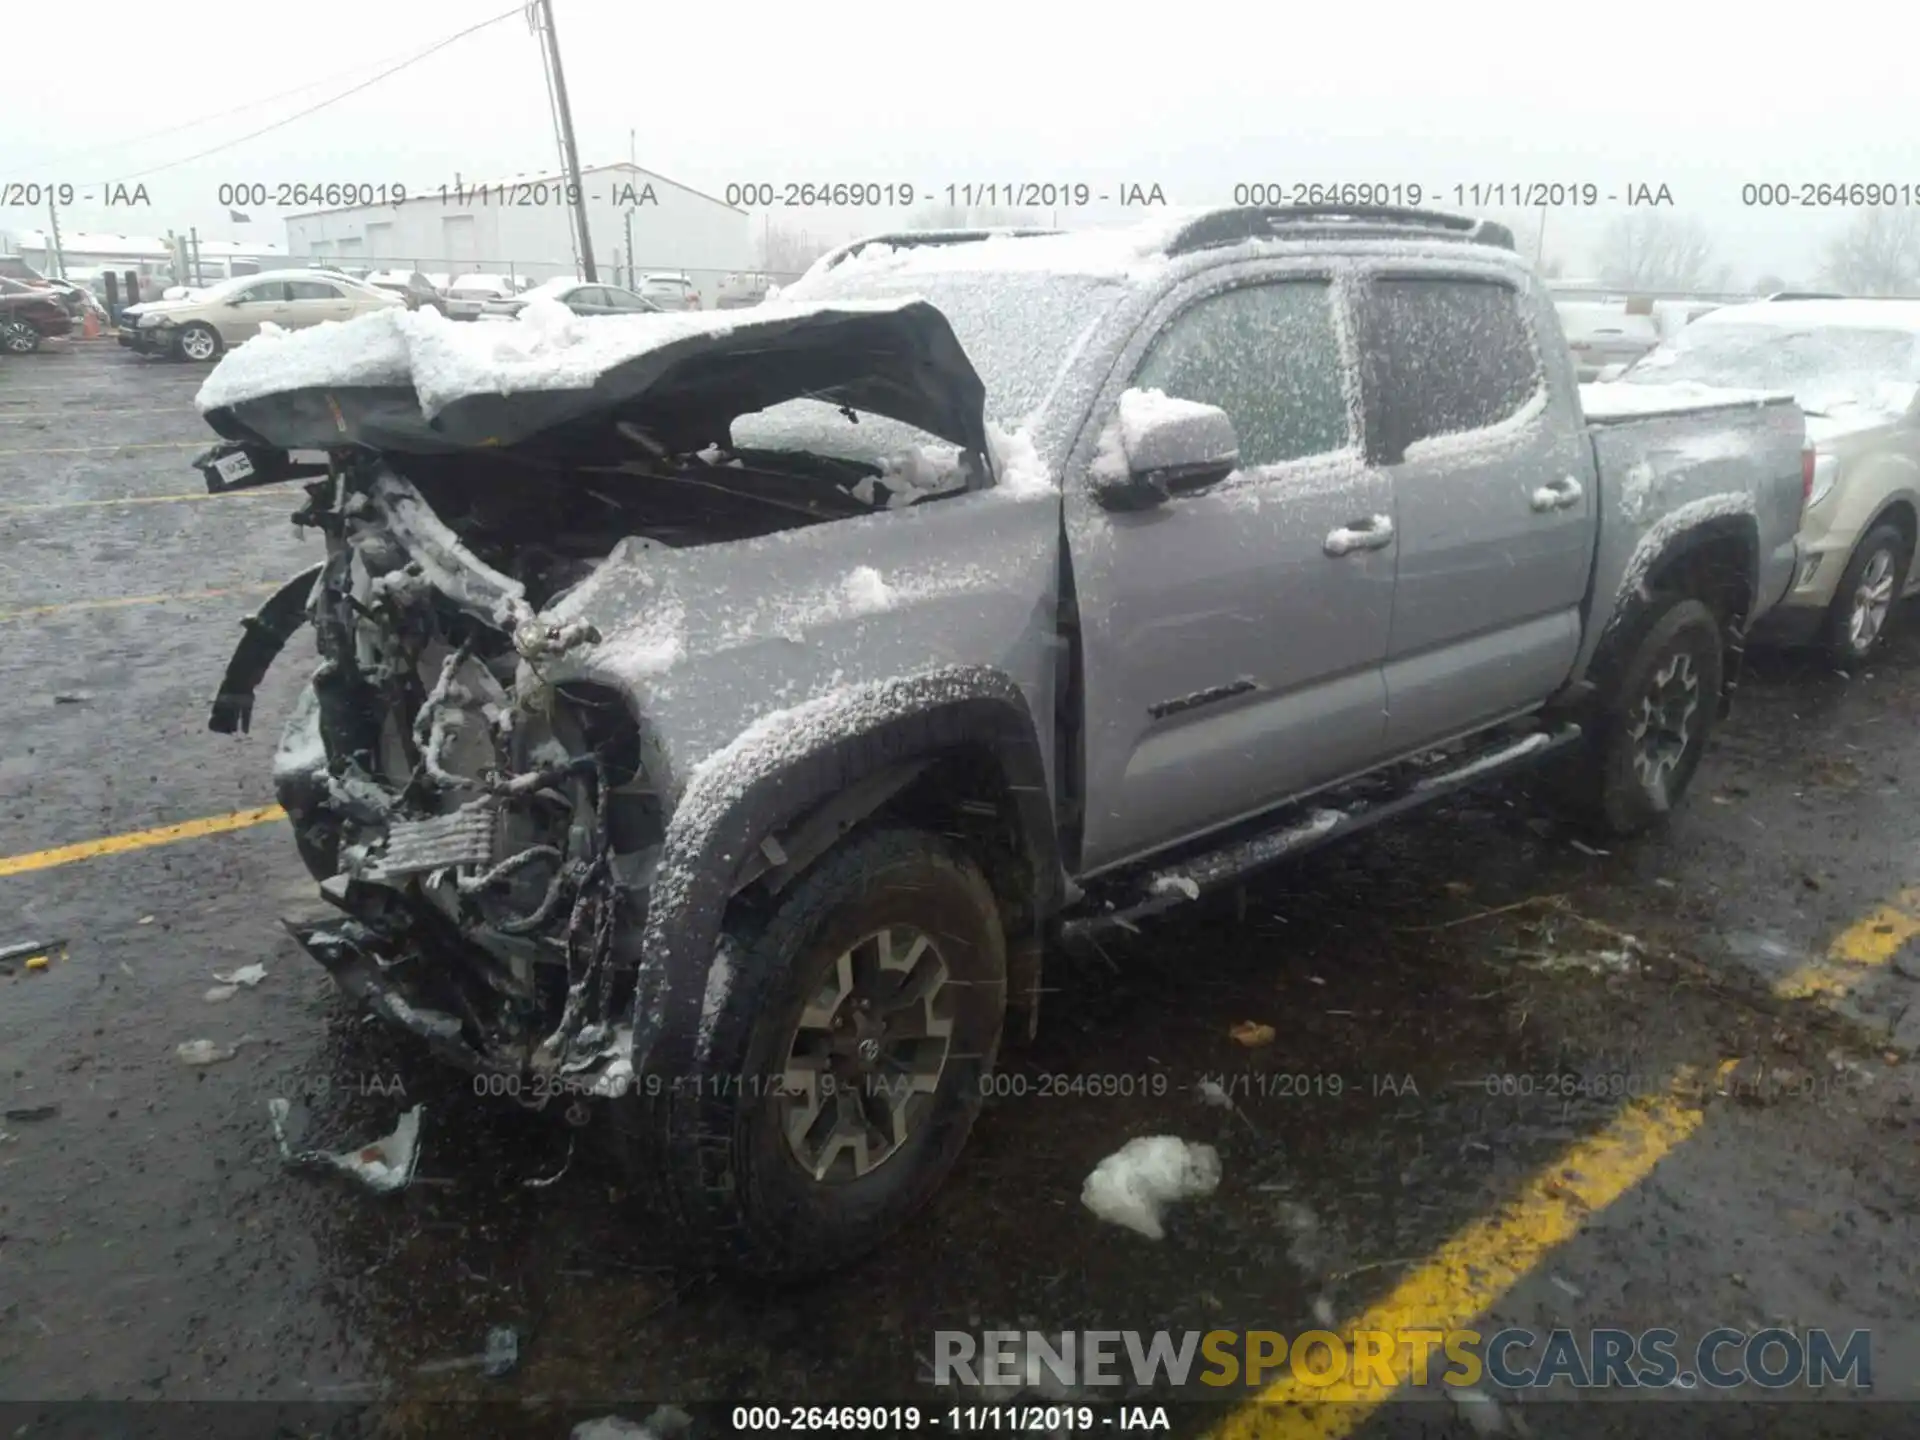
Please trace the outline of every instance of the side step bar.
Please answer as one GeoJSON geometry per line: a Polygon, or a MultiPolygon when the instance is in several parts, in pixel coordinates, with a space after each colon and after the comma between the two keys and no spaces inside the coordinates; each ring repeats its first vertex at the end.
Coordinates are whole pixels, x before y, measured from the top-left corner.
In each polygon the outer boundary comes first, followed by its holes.
{"type": "Polygon", "coordinates": [[[1527,766],[1581,738],[1581,727],[1569,722],[1557,728],[1512,737],[1449,757],[1446,767],[1422,770],[1392,791],[1339,806],[1306,806],[1283,811],[1278,823],[1214,849],[1153,870],[1115,887],[1101,910],[1071,918],[1062,925],[1058,938],[1067,948],[1082,946],[1107,929],[1133,929],[1134,922],[1163,912],[1249,874],[1501,774],[1527,766]]]}

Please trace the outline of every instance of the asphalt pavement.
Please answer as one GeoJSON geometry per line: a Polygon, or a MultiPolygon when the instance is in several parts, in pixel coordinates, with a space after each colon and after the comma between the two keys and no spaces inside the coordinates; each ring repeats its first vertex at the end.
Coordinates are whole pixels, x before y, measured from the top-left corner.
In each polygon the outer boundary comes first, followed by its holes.
{"type": "MultiPolygon", "coordinates": [[[[922,1218],[871,1261],[827,1282],[776,1291],[672,1268],[623,1204],[621,1172],[584,1131],[492,1098],[352,1012],[280,925],[316,902],[268,786],[269,753],[311,652],[298,636],[264,687],[250,738],[210,733],[206,708],[247,612],[318,549],[286,522],[299,494],[208,497],[188,461],[213,438],[190,404],[203,370],[78,341],[0,365],[0,944],[66,941],[43,967],[0,961],[0,1399],[0,1429],[78,1401],[326,1402],[373,1434],[472,1433],[470,1405],[493,1404],[485,1430],[564,1435],[562,1407],[640,1416],[657,1401],[918,1403],[932,1411],[971,1397],[930,1383],[934,1331],[1469,1326],[1871,1329],[1875,1393],[1795,1394],[1793,1425],[1920,1426],[1920,1114],[1914,1104],[1920,968],[1920,613],[1871,671],[1840,676],[1807,656],[1759,655],[1684,808],[1660,836],[1598,850],[1517,785],[1477,794],[1153,922],[1091,960],[1053,964],[1037,1042],[1014,1055],[955,1177],[922,1218]],[[1215,1145],[1224,1177],[1212,1197],[1178,1207],[1158,1242],[1098,1221],[1079,1198],[1088,1171],[1130,1138],[1158,1133],[1215,1145]],[[422,1157],[412,1185],[389,1197],[281,1164],[266,1102],[287,1098],[302,1144],[361,1145],[422,1104],[422,1157]],[[497,1379],[467,1363],[503,1325],[519,1334],[518,1365],[497,1379]],[[266,979],[215,1001],[215,974],[258,962],[266,979]],[[176,1047],[200,1039],[235,1053],[211,1066],[183,1064],[176,1047]]],[[[1176,1406],[1178,1432],[1385,1435],[1412,1415],[1366,1402],[1290,1407],[1284,1378],[1269,1408],[1176,1406]]],[[[1576,1408],[1560,1393],[1421,1412],[1422,1433],[1611,1434],[1647,1396],[1576,1408]]],[[[1757,1433],[1751,1388],[1687,1399],[1688,1432],[1757,1433]]]]}

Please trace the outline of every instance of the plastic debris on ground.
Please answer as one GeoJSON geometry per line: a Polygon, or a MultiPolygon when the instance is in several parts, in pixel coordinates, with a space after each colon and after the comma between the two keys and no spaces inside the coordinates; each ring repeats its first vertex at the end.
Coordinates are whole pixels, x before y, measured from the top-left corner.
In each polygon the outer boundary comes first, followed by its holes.
{"type": "Polygon", "coordinates": [[[1082,1201],[1097,1217],[1154,1239],[1164,1238],[1163,1213],[1168,1204],[1212,1194],[1219,1184],[1222,1169],[1217,1151],[1211,1146],[1189,1142],[1174,1136],[1137,1137],[1099,1163],[1083,1184],[1082,1201]]]}
{"type": "Polygon", "coordinates": [[[238,993],[238,987],[231,985],[220,985],[209,988],[204,995],[204,1000],[209,1003],[221,1003],[231,999],[238,993]]]}
{"type": "Polygon", "coordinates": [[[392,1134],[365,1145],[337,1153],[314,1150],[294,1152],[286,1135],[286,1124],[291,1108],[290,1102],[278,1096],[267,1102],[276,1142],[286,1163],[292,1167],[333,1169],[347,1174],[375,1193],[390,1193],[403,1189],[412,1181],[419,1157],[420,1127],[424,1106],[416,1105],[402,1115],[392,1134]]]}
{"type": "Polygon", "coordinates": [[[1248,1048],[1257,1048],[1270,1044],[1275,1040],[1277,1032],[1272,1025],[1248,1020],[1236,1023],[1228,1032],[1235,1041],[1248,1048]]]}
{"type": "Polygon", "coordinates": [[[520,1334],[513,1326],[500,1326],[489,1329],[485,1348],[481,1353],[447,1360],[428,1362],[417,1367],[416,1374],[435,1374],[468,1369],[477,1369],[490,1378],[503,1378],[518,1368],[520,1334]]]}
{"type": "Polygon", "coordinates": [[[0,1112],[0,1118],[10,1122],[30,1123],[53,1118],[59,1113],[59,1107],[56,1103],[37,1106],[10,1108],[0,1112]]]}
{"type": "Polygon", "coordinates": [[[20,942],[0,947],[0,969],[0,973],[12,973],[14,963],[23,961],[27,971],[43,971],[54,961],[67,959],[68,941],[63,938],[43,941],[20,942]]]}

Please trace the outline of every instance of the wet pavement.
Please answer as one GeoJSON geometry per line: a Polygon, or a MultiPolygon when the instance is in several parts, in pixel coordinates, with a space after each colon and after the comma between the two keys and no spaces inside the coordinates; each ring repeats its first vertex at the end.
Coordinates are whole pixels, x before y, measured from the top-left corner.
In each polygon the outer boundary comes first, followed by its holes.
{"type": "MultiPolygon", "coordinates": [[[[247,611],[318,552],[285,522],[298,494],[134,501],[202,491],[188,461],[211,436],[190,407],[197,368],[138,360],[102,342],[7,359],[0,375],[0,673],[10,705],[0,752],[0,942],[67,939],[68,955],[42,970],[0,964],[1,1081],[0,1160],[0,1399],[356,1401],[386,1434],[456,1433],[464,1402],[512,1402],[517,1432],[562,1435],[562,1404],[640,1415],[658,1400],[951,1404],[927,1379],[935,1329],[1304,1329],[1384,1304],[1426,1255],[1520,1196],[1540,1169],[1686,1074],[1698,1122],[1652,1171],[1464,1324],[1872,1328],[1879,1394],[1920,1399],[1920,1124],[1910,1052],[1920,1040],[1913,913],[1920,913],[1920,616],[1872,672],[1843,677],[1802,656],[1760,656],[1684,808],[1664,835],[1597,853],[1519,786],[1473,796],[1161,919],[1090,960],[1053,962],[1039,1040],[1013,1057],[955,1177],[928,1212],[872,1261],[826,1283],[776,1290],[671,1269],[623,1203],[621,1172],[588,1133],[487,1097],[350,1011],[279,923],[317,907],[283,822],[9,873],[7,858],[271,803],[267,761],[305,663],[299,636],[263,689],[251,738],[209,733],[205,708],[247,611]],[[1177,1208],[1160,1242],[1097,1222],[1079,1201],[1086,1173],[1131,1137],[1155,1133],[1215,1144],[1225,1176],[1215,1196],[1177,1208]],[[424,1104],[422,1161],[412,1187],[386,1198],[281,1166],[266,1113],[272,1097],[293,1100],[297,1143],[337,1148],[386,1134],[407,1107],[424,1104]],[[520,1364],[503,1379],[438,1363],[476,1354],[505,1325],[520,1332],[520,1364]],[[212,1003],[213,973],[256,961],[266,981],[212,1003]],[[239,1047],[231,1060],[190,1068],[175,1047],[196,1038],[239,1047]],[[1248,1048],[1231,1034],[1244,1021],[1273,1027],[1271,1042],[1248,1048]]],[[[1575,1434],[1570,1406],[1519,1405],[1536,1435],[1575,1434]]]]}

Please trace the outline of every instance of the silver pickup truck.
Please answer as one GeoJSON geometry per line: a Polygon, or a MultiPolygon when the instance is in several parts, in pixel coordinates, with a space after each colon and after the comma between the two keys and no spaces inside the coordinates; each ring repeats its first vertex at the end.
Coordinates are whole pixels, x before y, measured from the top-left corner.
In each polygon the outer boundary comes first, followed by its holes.
{"type": "Polygon", "coordinates": [[[406,310],[248,343],[211,374],[198,401],[223,441],[198,461],[213,490],[301,479],[326,556],[253,617],[214,703],[213,729],[242,732],[274,653],[311,622],[321,659],[280,742],[273,773],[302,854],[338,916],[293,931],[347,992],[453,1061],[620,1137],[657,1222],[683,1253],[767,1273],[819,1271],[870,1247],[929,1197],[960,1154],[1003,1039],[1032,1033],[1045,951],[1189,902],[1260,867],[1519,767],[1551,759],[1582,812],[1615,833],[1652,824],[1682,795],[1732,687],[1746,631],[1788,588],[1805,489],[1802,414],[1785,396],[1579,386],[1549,297],[1497,226],[1428,211],[1227,210],[1176,215],[1132,231],[892,236],[839,249],[776,300],[746,312],[585,319],[531,305],[511,326],[467,327],[406,310]]]}

